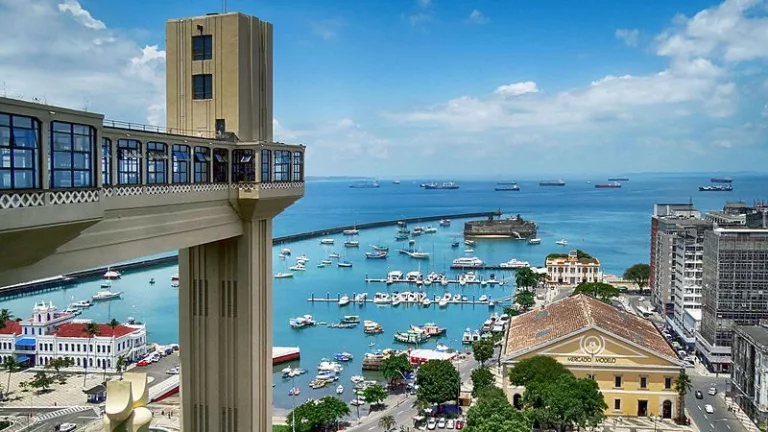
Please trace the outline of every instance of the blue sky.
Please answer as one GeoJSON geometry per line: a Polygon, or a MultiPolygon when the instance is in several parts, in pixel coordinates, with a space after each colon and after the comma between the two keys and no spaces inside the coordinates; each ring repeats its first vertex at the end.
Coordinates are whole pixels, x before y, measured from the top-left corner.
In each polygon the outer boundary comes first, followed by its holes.
{"type": "MultiPolygon", "coordinates": [[[[681,1],[559,1],[511,2],[491,0],[229,0],[228,9],[255,15],[274,24],[275,139],[307,144],[309,175],[425,176],[542,174],[552,178],[570,174],[650,171],[763,170],[768,152],[768,0],[681,1]]],[[[0,0],[0,15],[7,17],[0,31],[0,91],[12,97],[39,98],[50,103],[103,112],[110,118],[156,124],[164,124],[164,20],[221,11],[222,0],[204,1],[0,0]]]]}

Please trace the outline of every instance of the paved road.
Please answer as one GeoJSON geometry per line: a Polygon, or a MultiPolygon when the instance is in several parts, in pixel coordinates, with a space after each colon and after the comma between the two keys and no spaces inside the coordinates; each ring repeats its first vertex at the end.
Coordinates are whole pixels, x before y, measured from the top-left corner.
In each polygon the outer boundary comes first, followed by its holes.
{"type": "Polygon", "coordinates": [[[726,390],[728,378],[718,378],[696,375],[691,375],[693,386],[692,390],[686,397],[686,406],[692,420],[701,432],[745,432],[746,430],[736,418],[733,413],[728,411],[722,395],[726,390]],[[704,404],[711,404],[714,409],[714,414],[707,414],[704,410],[704,404]],[[715,387],[718,391],[717,396],[709,396],[707,393],[710,387],[715,387]],[[695,399],[695,390],[701,390],[705,398],[701,399],[695,399]]]}

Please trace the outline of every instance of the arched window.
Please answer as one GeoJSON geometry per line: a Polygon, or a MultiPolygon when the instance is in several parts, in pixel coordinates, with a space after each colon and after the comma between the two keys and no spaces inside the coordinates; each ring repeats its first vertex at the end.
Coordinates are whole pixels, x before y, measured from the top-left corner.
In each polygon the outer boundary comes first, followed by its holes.
{"type": "Polygon", "coordinates": [[[210,180],[210,149],[207,147],[198,146],[194,148],[194,183],[208,183],[210,180]]]}
{"type": "Polygon", "coordinates": [[[141,166],[140,162],[141,154],[141,142],[133,139],[118,139],[117,144],[117,185],[136,185],[141,183],[141,166]]]}
{"type": "Polygon", "coordinates": [[[51,125],[50,149],[49,154],[50,188],[68,188],[89,187],[93,186],[93,181],[95,132],[93,127],[85,125],[55,121],[51,125]]]}
{"type": "Polygon", "coordinates": [[[232,172],[232,182],[251,182],[255,181],[254,158],[254,151],[249,149],[237,149],[233,151],[232,172]]]}
{"type": "Polygon", "coordinates": [[[221,148],[217,148],[213,150],[213,182],[220,183],[226,183],[228,180],[228,150],[221,148]]]}
{"type": "Polygon", "coordinates": [[[261,151],[261,171],[260,182],[271,182],[271,175],[272,153],[270,150],[265,149],[261,151]]]}
{"type": "Polygon", "coordinates": [[[303,175],[303,152],[296,151],[293,152],[292,173],[292,181],[296,182],[300,182],[304,181],[303,175]]]}
{"type": "Polygon", "coordinates": [[[278,150],[274,152],[274,176],[273,181],[278,182],[285,182],[290,181],[291,173],[290,165],[291,163],[291,152],[286,150],[278,150]]]}
{"type": "Polygon", "coordinates": [[[38,189],[40,185],[38,168],[40,164],[39,159],[40,128],[41,124],[38,120],[30,117],[0,113],[0,189],[38,189]]]}
{"type": "Polygon", "coordinates": [[[168,157],[167,150],[167,144],[160,142],[147,142],[146,157],[147,155],[147,184],[167,184],[167,161],[168,157]]]}
{"type": "Polygon", "coordinates": [[[172,148],[173,165],[172,169],[173,173],[172,183],[189,183],[190,179],[189,174],[190,154],[189,145],[174,144],[172,148]]]}

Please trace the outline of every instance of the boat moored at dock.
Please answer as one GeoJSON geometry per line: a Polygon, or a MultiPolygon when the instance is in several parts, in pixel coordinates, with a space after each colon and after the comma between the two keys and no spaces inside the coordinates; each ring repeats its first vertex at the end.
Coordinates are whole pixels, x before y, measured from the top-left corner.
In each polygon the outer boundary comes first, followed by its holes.
{"type": "Polygon", "coordinates": [[[466,268],[481,268],[485,265],[483,261],[477,257],[464,257],[460,258],[457,258],[452,261],[451,268],[459,269],[466,268]]]}
{"type": "Polygon", "coordinates": [[[733,190],[733,188],[731,184],[730,183],[725,185],[707,186],[701,186],[699,187],[699,191],[723,192],[729,192],[733,190]]]}

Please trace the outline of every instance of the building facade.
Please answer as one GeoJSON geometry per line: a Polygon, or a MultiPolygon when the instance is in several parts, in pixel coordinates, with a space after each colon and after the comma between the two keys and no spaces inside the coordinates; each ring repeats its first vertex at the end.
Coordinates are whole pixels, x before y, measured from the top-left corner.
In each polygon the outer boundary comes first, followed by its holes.
{"type": "Polygon", "coordinates": [[[734,331],[732,346],[732,358],[733,364],[731,376],[731,383],[735,400],[746,414],[757,424],[768,422],[768,324],[759,326],[737,326],[734,331]]]}
{"type": "MultiPolygon", "coordinates": [[[[642,417],[655,416],[670,418],[676,417],[678,400],[673,381],[684,369],[675,352],[651,322],[620,310],[610,305],[585,295],[576,295],[512,318],[509,322],[502,354],[503,376],[507,379],[509,370],[522,360],[539,355],[553,357],[567,368],[578,378],[590,378],[596,380],[607,405],[606,416],[642,417]]],[[[504,389],[511,403],[518,405],[525,389],[505,382],[504,389]]]]}
{"type": "Polygon", "coordinates": [[[731,355],[731,346],[734,328],[738,325],[756,325],[762,320],[768,319],[768,229],[751,229],[744,227],[719,227],[706,234],[704,245],[704,265],[701,327],[696,336],[696,350],[702,361],[714,372],[730,372],[732,362],[731,355]]]}
{"type": "Polygon", "coordinates": [[[545,264],[546,268],[546,282],[551,285],[560,286],[575,286],[581,283],[601,282],[604,278],[600,269],[600,261],[596,258],[578,257],[578,251],[570,251],[567,257],[547,257],[545,264]]]}
{"type": "Polygon", "coordinates": [[[0,355],[4,361],[6,357],[14,357],[18,362],[33,366],[44,366],[56,358],[71,357],[75,363],[74,367],[85,367],[111,371],[115,369],[118,358],[122,357],[131,362],[136,361],[147,353],[146,338],[146,329],[144,325],[122,324],[114,327],[104,324],[96,324],[97,333],[91,338],[84,330],[89,320],[77,320],[74,315],[58,311],[54,305],[41,303],[34,306],[32,317],[21,321],[8,321],[3,329],[0,329],[0,355]]]}

